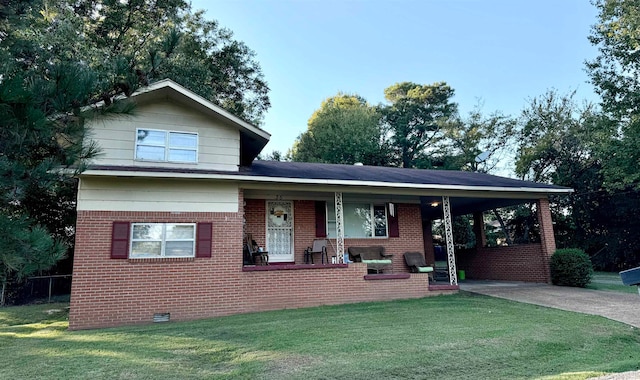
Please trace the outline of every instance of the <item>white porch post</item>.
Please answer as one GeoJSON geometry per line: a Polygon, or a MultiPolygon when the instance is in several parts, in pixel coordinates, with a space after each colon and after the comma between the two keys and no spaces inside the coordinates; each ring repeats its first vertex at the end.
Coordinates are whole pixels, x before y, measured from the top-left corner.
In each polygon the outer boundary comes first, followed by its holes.
{"type": "Polygon", "coordinates": [[[457,272],[456,268],[454,247],[453,234],[453,230],[450,206],[450,201],[448,196],[442,196],[443,204],[443,211],[445,230],[445,235],[447,250],[448,258],[449,276],[451,285],[457,285],[457,272]]]}
{"type": "Polygon", "coordinates": [[[343,215],[343,211],[342,192],[335,192],[335,201],[336,223],[336,250],[337,258],[339,263],[344,263],[344,255],[345,251],[344,242],[344,234],[343,215]]]}

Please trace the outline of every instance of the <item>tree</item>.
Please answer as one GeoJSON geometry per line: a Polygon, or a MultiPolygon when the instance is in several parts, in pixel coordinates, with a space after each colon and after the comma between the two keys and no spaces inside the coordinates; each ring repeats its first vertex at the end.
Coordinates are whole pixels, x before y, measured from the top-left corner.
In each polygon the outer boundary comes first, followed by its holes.
{"type": "Polygon", "coordinates": [[[609,159],[603,146],[609,145],[609,137],[615,134],[616,124],[589,104],[579,108],[573,100],[574,94],[560,95],[552,90],[540,97],[532,99],[522,115],[516,166],[517,173],[524,178],[573,188],[575,192],[569,196],[555,199],[552,205],[559,247],[579,247],[593,255],[594,263],[601,269],[613,270],[639,264],[640,242],[640,224],[634,216],[640,206],[640,195],[636,190],[614,191],[607,188],[604,166],[609,159]]]}
{"type": "Polygon", "coordinates": [[[468,114],[467,118],[455,117],[453,121],[443,125],[443,138],[434,155],[433,162],[443,169],[454,170],[461,170],[488,173],[494,170],[509,152],[514,142],[516,120],[500,113],[495,112],[488,116],[484,116],[479,105],[468,114]]]}
{"type": "Polygon", "coordinates": [[[604,164],[602,172],[606,179],[605,185],[608,189],[623,190],[630,188],[640,189],[640,151],[636,148],[640,142],[640,27],[640,6],[636,1],[622,0],[597,0],[593,3],[599,9],[598,21],[593,27],[589,38],[590,42],[598,47],[599,55],[593,60],[586,63],[588,73],[600,96],[603,110],[617,123],[617,130],[607,138],[607,144],[603,146],[604,153],[608,159],[604,164]]]}
{"type": "Polygon", "coordinates": [[[444,82],[427,85],[421,85],[409,82],[402,82],[393,85],[384,90],[385,97],[390,104],[381,108],[381,112],[383,116],[383,124],[389,131],[391,137],[390,141],[394,154],[394,165],[409,168],[413,167],[428,168],[432,167],[431,155],[433,146],[443,138],[443,127],[457,113],[457,105],[451,101],[455,91],[444,82]]]}
{"type": "Polygon", "coordinates": [[[83,36],[75,33],[73,20],[59,19],[53,11],[38,0],[25,3],[12,3],[1,9],[5,16],[0,26],[0,65],[3,72],[0,83],[0,219],[4,233],[0,237],[0,268],[3,290],[13,275],[19,279],[50,267],[61,258],[72,240],[70,227],[74,223],[75,187],[74,176],[82,170],[85,162],[96,154],[96,147],[86,140],[85,120],[98,113],[127,112],[131,109],[123,102],[116,101],[115,96],[121,94],[120,86],[127,83],[127,71],[122,71],[109,82],[101,81],[96,73],[80,55],[73,54],[73,47],[84,42],[83,36]],[[100,100],[109,100],[109,105],[98,109],[89,106],[100,100]]]}
{"type": "Polygon", "coordinates": [[[21,281],[28,276],[42,270],[48,269],[65,256],[67,247],[58,240],[53,239],[47,230],[40,226],[30,226],[24,218],[10,218],[0,213],[0,240],[3,245],[0,251],[0,306],[5,305],[5,294],[9,280],[14,277],[21,281]]]}
{"type": "Polygon", "coordinates": [[[380,116],[376,108],[371,106],[361,97],[356,95],[339,94],[323,101],[320,107],[310,118],[308,124],[308,130],[300,135],[297,139],[292,150],[292,161],[319,162],[345,164],[352,164],[358,162],[368,165],[386,165],[388,161],[388,153],[379,124],[380,116]]]}
{"type": "MultiPolygon", "coordinates": [[[[86,34],[93,49],[91,61],[100,72],[109,75],[113,57],[121,57],[120,64],[128,67],[146,83],[169,78],[244,119],[259,124],[270,104],[268,96],[269,89],[253,51],[242,42],[234,39],[232,31],[220,27],[217,21],[205,19],[203,11],[192,12],[189,3],[183,0],[103,0],[70,2],[82,22],[82,33],[86,34]]],[[[74,13],[67,16],[73,19],[74,13]]]]}

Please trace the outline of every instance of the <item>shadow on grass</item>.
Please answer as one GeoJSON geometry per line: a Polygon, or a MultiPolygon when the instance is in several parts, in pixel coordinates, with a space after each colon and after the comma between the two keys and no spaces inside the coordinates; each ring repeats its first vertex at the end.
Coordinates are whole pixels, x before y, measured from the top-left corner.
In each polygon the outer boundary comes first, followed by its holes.
{"type": "Polygon", "coordinates": [[[597,317],[571,313],[477,295],[461,294],[403,301],[383,302],[266,312],[192,321],[87,331],[64,331],[64,322],[44,323],[0,328],[0,367],[17,378],[36,378],[45,372],[50,378],[118,378],[141,379],[171,378],[192,379],[201,378],[234,379],[250,378],[283,379],[347,378],[352,379],[390,378],[417,379],[422,378],[461,379],[470,378],[527,379],[548,376],[578,376],[549,378],[585,379],[581,375],[632,370],[640,361],[640,335],[636,329],[597,317]]]}

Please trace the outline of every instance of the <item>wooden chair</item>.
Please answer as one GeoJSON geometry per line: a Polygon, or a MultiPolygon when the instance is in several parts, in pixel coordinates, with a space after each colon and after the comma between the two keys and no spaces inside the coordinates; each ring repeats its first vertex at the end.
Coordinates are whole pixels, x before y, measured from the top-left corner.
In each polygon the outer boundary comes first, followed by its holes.
{"type": "Polygon", "coordinates": [[[260,261],[261,265],[269,265],[269,256],[267,251],[260,251],[258,246],[255,240],[253,239],[252,234],[246,234],[245,239],[245,245],[247,248],[249,253],[253,260],[253,264],[257,264],[258,260],[260,261]]]}
{"type": "Polygon", "coordinates": [[[321,259],[322,264],[324,264],[324,259],[326,258],[328,263],[329,263],[327,251],[328,240],[324,239],[315,239],[311,247],[307,247],[304,252],[304,262],[309,264],[309,260],[312,264],[314,263],[313,258],[313,254],[320,253],[321,259]]]}

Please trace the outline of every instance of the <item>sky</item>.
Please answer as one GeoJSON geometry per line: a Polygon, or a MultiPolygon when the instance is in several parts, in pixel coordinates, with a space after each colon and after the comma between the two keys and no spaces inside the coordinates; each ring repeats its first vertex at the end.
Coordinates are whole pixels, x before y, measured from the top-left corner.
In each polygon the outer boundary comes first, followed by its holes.
{"type": "Polygon", "coordinates": [[[531,98],[542,95],[550,88],[563,93],[576,91],[576,100],[598,101],[586,74],[584,62],[595,57],[598,51],[587,39],[591,27],[596,21],[597,11],[589,0],[261,0],[192,0],[192,9],[204,9],[208,18],[233,31],[235,39],[242,41],[254,51],[270,89],[271,106],[261,127],[271,134],[271,140],[262,152],[267,153],[277,150],[284,153],[292,147],[296,138],[307,129],[307,121],[323,100],[340,92],[361,95],[371,104],[385,103],[384,89],[396,83],[407,81],[424,84],[446,81],[455,91],[454,99],[463,116],[480,103],[485,114],[499,111],[507,115],[517,116],[531,98]]]}

